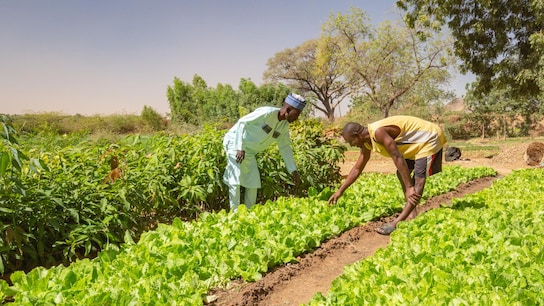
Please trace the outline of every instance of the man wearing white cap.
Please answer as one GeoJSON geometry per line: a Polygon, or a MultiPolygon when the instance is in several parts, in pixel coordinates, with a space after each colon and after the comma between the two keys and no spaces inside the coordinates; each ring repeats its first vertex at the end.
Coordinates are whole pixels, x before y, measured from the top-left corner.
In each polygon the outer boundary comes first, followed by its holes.
{"type": "Polygon", "coordinates": [[[240,187],[244,186],[244,204],[249,208],[255,204],[257,196],[257,191],[261,186],[260,176],[255,155],[269,147],[272,143],[276,142],[287,169],[292,175],[297,188],[300,183],[300,179],[294,162],[293,153],[290,142],[288,125],[297,119],[307,103],[302,96],[291,93],[286,98],[281,108],[273,107],[261,107],[249,114],[239,119],[237,123],[224,135],[223,145],[227,156],[227,166],[222,180],[229,186],[229,202],[231,211],[236,211],[240,204],[240,187]]]}

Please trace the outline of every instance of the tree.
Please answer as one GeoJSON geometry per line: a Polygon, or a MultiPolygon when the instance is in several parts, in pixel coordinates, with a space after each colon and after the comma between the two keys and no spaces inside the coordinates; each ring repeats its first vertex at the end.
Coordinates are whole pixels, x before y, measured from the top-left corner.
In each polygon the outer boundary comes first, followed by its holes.
{"type": "Polygon", "coordinates": [[[168,99],[171,112],[171,118],[172,122],[177,124],[182,123],[196,123],[196,119],[193,114],[195,107],[192,97],[192,85],[188,83],[181,81],[179,78],[175,77],[173,81],[173,86],[168,86],[167,91],[167,99],[168,99]]]}
{"type": "Polygon", "coordinates": [[[208,103],[204,107],[203,111],[208,120],[217,120],[221,122],[231,122],[237,119],[239,115],[239,111],[238,107],[239,101],[239,93],[236,92],[231,85],[227,84],[218,84],[216,88],[210,92],[208,99],[208,103]]]}
{"type": "Polygon", "coordinates": [[[446,24],[455,39],[454,47],[456,55],[463,61],[461,68],[463,72],[470,71],[478,76],[474,94],[481,96],[487,94],[494,88],[509,88],[514,96],[523,97],[541,97],[544,88],[543,71],[544,62],[542,54],[544,47],[544,3],[540,0],[443,0],[439,1],[431,0],[399,0],[396,5],[407,12],[405,19],[411,27],[421,26],[438,31],[446,24]]]}
{"type": "Polygon", "coordinates": [[[248,79],[241,79],[239,85],[240,105],[241,111],[239,111],[241,116],[246,114],[261,106],[274,106],[278,107],[282,105],[286,97],[291,90],[288,86],[280,83],[274,84],[265,84],[258,86],[248,79]]]}
{"type": "MultiPolygon", "coordinates": [[[[491,130],[490,126],[493,121],[497,119],[498,113],[501,111],[503,107],[499,101],[505,101],[503,97],[503,93],[495,91],[494,94],[487,95],[484,97],[478,97],[473,95],[474,90],[469,90],[465,98],[465,102],[469,111],[472,113],[470,117],[473,121],[477,122],[480,127],[481,135],[482,140],[486,137],[487,133],[491,130]]],[[[477,84],[472,82],[471,86],[475,86],[477,84]]]]}
{"type": "Polygon", "coordinates": [[[231,121],[238,117],[239,96],[230,85],[226,85],[218,84],[216,88],[209,87],[204,79],[195,74],[191,83],[182,82],[178,77],[174,78],[173,86],[168,86],[167,93],[167,97],[170,105],[172,121],[177,124],[183,123],[187,123],[195,125],[201,125],[209,122],[226,121],[231,121]]]}
{"type": "Polygon", "coordinates": [[[264,74],[263,79],[267,82],[285,82],[287,85],[306,97],[308,103],[321,112],[333,123],[335,116],[335,110],[338,106],[351,92],[350,84],[345,81],[345,72],[339,65],[337,58],[341,50],[332,50],[336,45],[325,39],[325,40],[314,39],[305,42],[301,45],[292,49],[287,49],[277,53],[267,63],[268,67],[264,74]],[[313,96],[319,103],[315,102],[313,96]]]}
{"type": "MultiPolygon", "coordinates": [[[[256,108],[262,106],[280,106],[291,89],[283,84],[265,84],[261,86],[256,86],[250,79],[241,79],[238,91],[234,90],[231,85],[224,85],[219,83],[216,88],[209,87],[203,78],[195,74],[191,83],[184,82],[175,76],[172,86],[168,86],[167,92],[167,96],[170,106],[172,122],[176,124],[183,124],[188,123],[194,125],[201,125],[212,122],[217,123],[235,122],[240,117],[252,111],[256,108]]],[[[149,115],[151,109],[144,108],[145,113],[149,115]]]]}
{"type": "Polygon", "coordinates": [[[310,97],[314,107],[325,114],[330,121],[334,121],[335,110],[343,100],[349,98],[353,101],[369,101],[377,106],[386,118],[393,106],[430,98],[417,96],[431,88],[437,99],[444,98],[448,93],[440,88],[448,81],[449,75],[448,69],[452,67],[454,60],[450,50],[450,42],[422,29],[415,30],[386,23],[375,29],[370,26],[365,12],[353,7],[347,14],[331,14],[327,22],[323,24],[321,38],[308,41],[295,48],[281,51],[268,61],[268,69],[265,73],[265,81],[283,81],[310,97]]]}
{"type": "MultiPolygon", "coordinates": [[[[439,101],[451,95],[443,88],[448,82],[450,75],[448,70],[454,67],[454,58],[451,51],[451,42],[448,38],[444,39],[438,34],[434,35],[424,29],[412,29],[402,25],[395,25],[389,22],[385,22],[369,33],[357,33],[358,28],[348,24],[353,20],[359,20],[355,18],[346,19],[340,16],[330,19],[325,27],[328,35],[337,37],[342,50],[351,50],[343,54],[343,65],[349,68],[349,75],[350,83],[358,84],[351,96],[365,96],[364,100],[372,102],[381,110],[383,117],[388,117],[392,108],[422,102],[428,104],[439,101]],[[421,96],[426,93],[430,95],[421,96]]],[[[361,10],[352,9],[352,15],[362,15],[361,10]]]]}
{"type": "Polygon", "coordinates": [[[163,130],[167,127],[167,123],[166,119],[161,116],[158,112],[151,107],[146,105],[144,105],[144,107],[141,113],[141,116],[143,120],[149,128],[153,131],[158,131],[163,130]]]}

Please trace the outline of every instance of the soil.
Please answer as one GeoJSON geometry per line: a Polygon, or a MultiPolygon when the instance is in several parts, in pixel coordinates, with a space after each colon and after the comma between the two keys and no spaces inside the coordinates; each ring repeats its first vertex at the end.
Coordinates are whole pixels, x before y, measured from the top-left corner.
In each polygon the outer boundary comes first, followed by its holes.
{"type": "MultiPolygon", "coordinates": [[[[368,223],[345,232],[339,236],[325,242],[318,248],[312,252],[300,256],[297,263],[283,265],[265,274],[261,280],[249,283],[241,280],[233,280],[227,288],[215,289],[209,292],[209,305],[219,306],[232,305],[299,305],[307,303],[319,291],[325,296],[333,280],[341,274],[344,266],[355,262],[372,255],[380,248],[386,247],[389,241],[389,236],[384,236],[375,232],[376,228],[392,220],[397,216],[390,216],[378,221],[368,223]]],[[[497,170],[498,176],[478,179],[461,185],[454,191],[430,199],[418,206],[419,214],[431,209],[450,204],[452,199],[476,192],[490,186],[494,180],[508,174],[513,170],[532,167],[527,165],[524,159],[524,154],[530,141],[526,143],[501,146],[500,150],[492,156],[484,152],[463,152],[460,160],[444,163],[444,165],[460,165],[464,167],[488,166],[497,170]]],[[[390,159],[372,156],[370,162],[366,165],[365,172],[395,173],[396,169],[390,159]]],[[[346,175],[355,163],[359,152],[350,152],[346,153],[346,159],[342,167],[342,174],[346,175]]]]}

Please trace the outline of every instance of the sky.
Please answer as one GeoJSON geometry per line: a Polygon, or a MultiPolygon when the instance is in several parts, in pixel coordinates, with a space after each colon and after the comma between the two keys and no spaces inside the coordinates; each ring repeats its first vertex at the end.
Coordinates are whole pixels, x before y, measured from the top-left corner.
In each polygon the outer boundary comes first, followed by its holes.
{"type": "MultiPolygon", "coordinates": [[[[164,115],[170,111],[165,93],[175,77],[189,83],[198,74],[211,87],[216,87],[218,83],[232,85],[236,90],[241,78],[252,80],[256,85],[261,85],[267,61],[280,51],[296,47],[306,41],[319,37],[321,26],[332,13],[347,13],[351,7],[358,7],[367,13],[372,24],[376,25],[385,20],[399,19],[394,0],[152,0],[0,0],[0,114],[26,114],[54,112],[70,115],[140,114],[145,105],[164,115]]],[[[467,79],[461,75],[451,82],[452,90],[462,96],[467,79]]]]}

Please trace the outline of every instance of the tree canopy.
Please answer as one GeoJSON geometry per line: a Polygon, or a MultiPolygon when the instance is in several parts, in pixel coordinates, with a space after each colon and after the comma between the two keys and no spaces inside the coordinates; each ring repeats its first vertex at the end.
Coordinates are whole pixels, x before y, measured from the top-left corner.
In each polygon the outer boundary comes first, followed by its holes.
{"type": "Polygon", "coordinates": [[[478,77],[474,89],[475,93],[479,96],[487,94],[494,88],[507,88],[512,96],[538,97],[542,98],[542,91],[544,87],[544,49],[544,1],[538,0],[399,0],[396,5],[407,12],[406,20],[410,26],[415,27],[420,26],[439,31],[446,25],[455,40],[454,45],[455,53],[462,61],[461,68],[463,72],[472,72],[478,77]]]}
{"type": "Polygon", "coordinates": [[[366,13],[356,7],[345,14],[331,14],[328,19],[322,26],[322,34],[318,39],[310,40],[294,48],[281,51],[268,61],[268,67],[264,75],[265,81],[283,82],[296,89],[309,98],[313,106],[324,114],[330,121],[334,121],[335,110],[343,100],[363,101],[375,104],[385,117],[389,116],[391,108],[416,101],[439,99],[448,96],[447,91],[442,89],[449,79],[449,70],[455,65],[451,52],[451,40],[443,39],[439,35],[422,28],[415,30],[400,24],[385,22],[378,27],[372,27],[366,13]]]}

